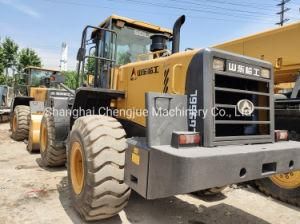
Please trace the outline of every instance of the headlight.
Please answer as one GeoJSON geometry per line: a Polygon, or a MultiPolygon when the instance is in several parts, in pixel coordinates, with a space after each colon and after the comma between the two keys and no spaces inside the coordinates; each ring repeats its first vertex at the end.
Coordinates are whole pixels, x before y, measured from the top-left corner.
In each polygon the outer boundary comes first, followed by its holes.
{"type": "Polygon", "coordinates": [[[219,71],[224,71],[225,69],[225,60],[216,58],[214,58],[213,61],[213,69],[219,71]]]}
{"type": "Polygon", "coordinates": [[[269,79],[271,78],[271,74],[269,73],[271,73],[269,69],[262,69],[261,72],[261,77],[269,79]]]}

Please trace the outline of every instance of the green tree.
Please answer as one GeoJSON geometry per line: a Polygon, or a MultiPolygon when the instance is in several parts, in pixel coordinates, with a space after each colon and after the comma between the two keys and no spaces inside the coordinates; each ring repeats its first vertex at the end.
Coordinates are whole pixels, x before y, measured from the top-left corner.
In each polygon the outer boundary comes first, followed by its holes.
{"type": "Polygon", "coordinates": [[[40,58],[34,50],[29,48],[25,48],[20,51],[18,58],[18,70],[19,72],[24,71],[22,70],[28,66],[32,66],[41,67],[41,60],[40,58]]]}
{"type": "Polygon", "coordinates": [[[0,75],[2,75],[4,71],[4,58],[3,49],[1,45],[0,46],[0,75]]]}
{"type": "Polygon", "coordinates": [[[5,38],[2,44],[3,52],[3,62],[6,73],[6,78],[8,75],[8,69],[14,69],[17,64],[18,52],[19,47],[18,46],[13,40],[8,37],[6,38],[5,38]]]}
{"type": "Polygon", "coordinates": [[[95,70],[96,63],[96,59],[94,58],[88,58],[85,67],[86,72],[90,74],[94,74],[95,70]]]}
{"type": "Polygon", "coordinates": [[[4,73],[4,63],[3,59],[4,59],[3,53],[3,49],[1,45],[0,46],[0,84],[4,84],[5,82],[5,77],[3,71],[4,73]]]}
{"type": "Polygon", "coordinates": [[[76,71],[65,71],[67,72],[62,72],[63,76],[64,74],[65,80],[65,86],[66,84],[69,88],[73,89],[76,89],[76,85],[77,73],[76,71]]]}

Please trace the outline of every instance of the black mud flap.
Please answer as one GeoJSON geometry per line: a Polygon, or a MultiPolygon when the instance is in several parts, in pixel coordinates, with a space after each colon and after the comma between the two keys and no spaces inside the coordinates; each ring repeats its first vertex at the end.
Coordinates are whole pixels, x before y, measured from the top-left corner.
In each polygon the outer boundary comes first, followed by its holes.
{"type": "Polygon", "coordinates": [[[77,89],[73,106],[72,111],[72,113],[70,121],[71,128],[77,118],[82,116],[96,114],[104,114],[106,113],[105,108],[110,108],[110,103],[112,99],[124,98],[125,96],[125,92],[121,91],[112,90],[108,89],[98,88],[83,87],[78,89],[77,89]]]}

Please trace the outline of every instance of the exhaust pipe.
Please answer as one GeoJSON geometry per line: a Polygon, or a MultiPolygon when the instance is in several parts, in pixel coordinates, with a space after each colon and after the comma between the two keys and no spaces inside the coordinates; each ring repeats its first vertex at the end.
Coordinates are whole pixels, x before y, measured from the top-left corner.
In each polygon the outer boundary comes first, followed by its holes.
{"type": "Polygon", "coordinates": [[[180,34],[181,26],[184,24],[185,20],[185,15],[183,15],[179,17],[176,21],[173,27],[173,33],[172,50],[172,54],[179,52],[180,44],[180,34]]]}

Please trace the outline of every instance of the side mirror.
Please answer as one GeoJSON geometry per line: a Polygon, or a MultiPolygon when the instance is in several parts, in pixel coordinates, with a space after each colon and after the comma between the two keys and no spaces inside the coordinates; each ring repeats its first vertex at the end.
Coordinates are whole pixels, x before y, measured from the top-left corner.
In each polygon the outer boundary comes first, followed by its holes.
{"type": "Polygon", "coordinates": [[[79,48],[77,55],[77,60],[79,61],[83,61],[86,54],[86,49],[84,48],[79,48]]]}

